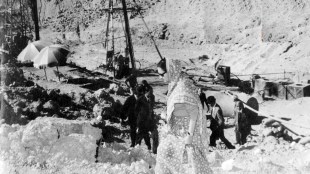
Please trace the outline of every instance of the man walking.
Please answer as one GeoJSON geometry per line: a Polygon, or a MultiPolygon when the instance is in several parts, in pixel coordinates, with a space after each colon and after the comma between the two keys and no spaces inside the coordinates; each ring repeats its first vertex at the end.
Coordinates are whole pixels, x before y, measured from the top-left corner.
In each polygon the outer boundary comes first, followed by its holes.
{"type": "Polygon", "coordinates": [[[216,100],[214,96],[209,96],[207,99],[208,104],[209,102],[210,107],[210,111],[208,115],[207,114],[207,118],[211,120],[211,123],[210,128],[212,131],[212,133],[210,137],[210,146],[216,146],[216,140],[219,139],[225,144],[228,149],[235,149],[235,147],[225,138],[224,133],[224,122],[223,113],[221,108],[216,102],[216,100]]]}

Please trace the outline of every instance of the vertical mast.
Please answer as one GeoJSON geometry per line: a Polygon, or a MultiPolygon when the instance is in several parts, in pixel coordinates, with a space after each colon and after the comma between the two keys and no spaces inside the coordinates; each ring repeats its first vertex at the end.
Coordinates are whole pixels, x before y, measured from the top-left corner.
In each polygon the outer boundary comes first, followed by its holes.
{"type": "Polygon", "coordinates": [[[132,68],[132,69],[134,72],[136,68],[135,65],[135,60],[134,55],[132,42],[130,33],[130,29],[128,17],[127,13],[126,0],[122,0],[123,11],[124,13],[125,29],[127,39],[128,43],[127,42],[128,46],[129,52],[131,60],[132,68]]]}

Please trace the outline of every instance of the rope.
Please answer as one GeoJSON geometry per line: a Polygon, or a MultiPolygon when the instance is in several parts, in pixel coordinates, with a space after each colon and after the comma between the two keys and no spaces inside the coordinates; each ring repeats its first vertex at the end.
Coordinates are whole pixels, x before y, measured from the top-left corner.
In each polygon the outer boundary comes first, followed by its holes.
{"type": "MultiPolygon", "coordinates": [[[[151,39],[152,40],[156,50],[159,55],[161,59],[161,60],[165,60],[164,59],[161,54],[158,48],[153,36],[151,34],[150,30],[147,25],[144,19],[143,15],[142,15],[140,10],[137,10],[146,28],[147,29],[151,39]]],[[[133,1],[138,8],[138,5],[135,0],[133,0],[133,1]]]]}

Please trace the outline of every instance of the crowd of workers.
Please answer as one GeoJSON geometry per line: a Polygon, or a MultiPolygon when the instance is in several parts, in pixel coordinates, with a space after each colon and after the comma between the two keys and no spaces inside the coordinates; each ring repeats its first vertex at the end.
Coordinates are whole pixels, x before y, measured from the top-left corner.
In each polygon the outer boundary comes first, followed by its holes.
{"type": "Polygon", "coordinates": [[[130,89],[131,94],[126,100],[122,108],[121,114],[121,118],[129,124],[130,128],[131,148],[138,144],[140,145],[143,139],[149,150],[152,150],[153,153],[157,154],[158,138],[158,133],[156,124],[157,122],[155,115],[153,111],[155,101],[155,97],[153,93],[153,88],[148,84],[146,80],[142,80],[142,84],[138,84],[134,73],[127,78],[125,82],[130,89]],[[153,140],[153,144],[151,146],[150,136],[153,140]]]}
{"type": "MultiPolygon", "coordinates": [[[[131,148],[138,144],[140,145],[143,139],[149,150],[152,150],[155,154],[158,144],[158,134],[157,125],[158,121],[153,111],[155,101],[155,97],[153,93],[153,89],[146,80],[142,80],[141,84],[138,84],[136,76],[133,74],[127,77],[125,83],[130,89],[131,94],[126,100],[122,108],[121,114],[123,120],[126,120],[130,127],[131,148]],[[150,136],[153,140],[153,144],[151,146],[150,136]]],[[[216,99],[214,96],[210,96],[206,97],[205,93],[200,88],[198,92],[200,100],[203,107],[206,111],[206,117],[210,124],[209,127],[211,129],[212,133],[210,137],[210,146],[216,148],[216,142],[219,138],[223,142],[228,149],[233,149],[236,147],[226,139],[224,135],[224,121],[222,108],[216,103],[216,99]]],[[[233,100],[235,101],[234,111],[233,115],[235,119],[235,124],[236,144],[242,145],[246,143],[246,137],[250,134],[251,126],[249,120],[244,111],[244,107],[242,102],[237,97],[233,100]]]]}

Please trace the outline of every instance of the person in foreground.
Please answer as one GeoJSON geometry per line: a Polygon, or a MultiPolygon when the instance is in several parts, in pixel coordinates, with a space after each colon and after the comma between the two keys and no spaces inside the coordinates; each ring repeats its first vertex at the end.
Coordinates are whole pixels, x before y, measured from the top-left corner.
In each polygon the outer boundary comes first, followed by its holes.
{"type": "Polygon", "coordinates": [[[169,82],[167,98],[168,96],[166,114],[162,114],[166,118],[167,124],[165,128],[161,131],[160,136],[159,146],[157,150],[157,154],[155,172],[157,174],[189,174],[187,173],[196,174],[204,174],[213,173],[209,166],[206,156],[208,152],[209,137],[208,130],[206,126],[206,119],[203,113],[203,109],[197,91],[199,90],[188,77],[186,73],[182,72],[182,66],[180,60],[171,60],[166,62],[170,65],[168,65],[168,72],[165,74],[166,78],[169,82]]]}

